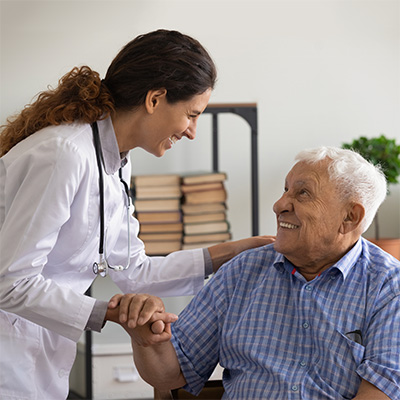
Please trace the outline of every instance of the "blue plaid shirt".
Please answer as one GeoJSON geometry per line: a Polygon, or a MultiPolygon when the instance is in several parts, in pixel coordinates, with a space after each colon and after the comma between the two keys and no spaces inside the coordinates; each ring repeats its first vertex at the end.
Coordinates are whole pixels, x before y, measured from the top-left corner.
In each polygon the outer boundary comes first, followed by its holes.
{"type": "Polygon", "coordinates": [[[362,238],[339,262],[311,281],[306,281],[290,262],[274,250],[273,245],[246,251],[224,265],[181,314],[178,321],[173,325],[173,343],[187,383],[185,389],[195,394],[199,392],[219,362],[224,369],[223,380],[226,399],[350,399],[356,395],[362,378],[372,383],[392,399],[400,399],[400,262],[362,238]]]}

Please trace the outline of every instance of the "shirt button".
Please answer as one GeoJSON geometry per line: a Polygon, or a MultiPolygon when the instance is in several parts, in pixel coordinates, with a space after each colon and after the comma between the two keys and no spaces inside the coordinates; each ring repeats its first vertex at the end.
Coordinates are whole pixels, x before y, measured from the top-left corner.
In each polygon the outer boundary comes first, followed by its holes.
{"type": "Polygon", "coordinates": [[[302,361],[300,362],[299,363],[300,367],[304,368],[304,366],[305,368],[307,364],[305,363],[307,362],[302,361]]]}
{"type": "Polygon", "coordinates": [[[304,288],[308,291],[312,291],[313,289],[311,285],[308,285],[304,288]]]}
{"type": "Polygon", "coordinates": [[[292,385],[291,388],[292,391],[297,391],[298,390],[298,386],[296,385],[292,385]]]}
{"type": "Polygon", "coordinates": [[[309,327],[310,326],[308,322],[304,322],[302,325],[304,329],[308,329],[309,327]]]}
{"type": "Polygon", "coordinates": [[[337,278],[333,275],[331,275],[330,278],[331,280],[335,280],[337,278]]]}

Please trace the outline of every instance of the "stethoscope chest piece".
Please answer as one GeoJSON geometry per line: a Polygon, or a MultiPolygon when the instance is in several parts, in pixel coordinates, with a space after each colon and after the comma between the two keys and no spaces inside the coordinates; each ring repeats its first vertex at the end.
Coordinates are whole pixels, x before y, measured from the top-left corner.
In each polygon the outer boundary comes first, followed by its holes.
{"type": "Polygon", "coordinates": [[[106,260],[101,256],[99,262],[94,262],[93,265],[93,270],[94,274],[99,275],[103,277],[105,277],[107,276],[108,268],[108,264],[106,260]]]}

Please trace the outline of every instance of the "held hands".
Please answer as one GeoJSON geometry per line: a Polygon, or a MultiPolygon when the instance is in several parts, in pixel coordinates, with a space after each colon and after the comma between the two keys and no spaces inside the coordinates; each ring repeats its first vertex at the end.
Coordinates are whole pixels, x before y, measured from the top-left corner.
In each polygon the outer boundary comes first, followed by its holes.
{"type": "Polygon", "coordinates": [[[166,313],[164,305],[161,299],[155,296],[151,296],[146,294],[117,294],[110,299],[106,316],[106,320],[110,320],[121,325],[127,332],[135,343],[144,347],[169,341],[171,337],[171,323],[176,321],[179,318],[174,314],[166,313]]]}

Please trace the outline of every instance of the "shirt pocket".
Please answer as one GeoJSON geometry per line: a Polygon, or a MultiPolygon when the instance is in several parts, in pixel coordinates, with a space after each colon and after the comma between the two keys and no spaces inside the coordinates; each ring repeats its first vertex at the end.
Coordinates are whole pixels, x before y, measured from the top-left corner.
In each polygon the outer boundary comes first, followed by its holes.
{"type": "Polygon", "coordinates": [[[35,398],[35,378],[36,358],[40,348],[40,341],[38,333],[38,326],[14,314],[0,311],[0,351],[1,355],[0,360],[0,398],[7,398],[30,399],[35,398]]]}
{"type": "MultiPolygon", "coordinates": [[[[357,366],[361,363],[364,357],[365,351],[365,347],[361,344],[352,339],[351,338],[350,333],[349,333],[343,334],[342,332],[338,331],[341,336],[346,344],[354,361],[357,366]]],[[[351,333],[353,336],[354,334],[355,333],[351,333]]]]}
{"type": "Polygon", "coordinates": [[[314,385],[320,387],[334,398],[339,395],[346,399],[353,398],[357,392],[361,381],[360,377],[356,373],[357,368],[364,358],[365,351],[365,347],[346,337],[346,334],[335,329],[331,331],[331,335],[327,335],[321,342],[317,352],[317,359],[315,365],[310,369],[309,374],[314,385]]]}

